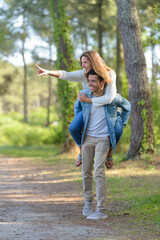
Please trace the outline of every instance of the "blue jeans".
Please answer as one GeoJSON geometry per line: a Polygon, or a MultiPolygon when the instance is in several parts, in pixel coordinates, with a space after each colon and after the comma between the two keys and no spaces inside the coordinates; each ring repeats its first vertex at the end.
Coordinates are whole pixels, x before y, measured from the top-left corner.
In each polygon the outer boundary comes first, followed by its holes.
{"type": "Polygon", "coordinates": [[[72,137],[76,143],[80,148],[81,144],[81,133],[83,125],[83,115],[82,111],[78,113],[74,118],[69,127],[69,131],[72,137]]]}
{"type": "MultiPolygon", "coordinates": [[[[83,126],[83,115],[82,111],[78,113],[74,118],[69,127],[69,131],[72,137],[76,143],[80,148],[81,144],[81,133],[83,126]]],[[[122,118],[121,118],[119,113],[117,111],[117,117],[115,125],[116,142],[117,144],[120,139],[122,135],[123,131],[123,125],[122,118]]]]}
{"type": "Polygon", "coordinates": [[[118,111],[117,113],[117,117],[115,125],[115,129],[116,141],[116,145],[118,143],[122,135],[123,131],[123,122],[121,117],[118,111]]]}

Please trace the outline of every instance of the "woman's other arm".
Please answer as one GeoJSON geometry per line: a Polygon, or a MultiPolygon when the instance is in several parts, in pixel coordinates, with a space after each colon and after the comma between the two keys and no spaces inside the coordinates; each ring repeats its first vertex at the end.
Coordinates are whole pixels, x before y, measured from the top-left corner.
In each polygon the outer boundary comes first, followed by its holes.
{"type": "Polygon", "coordinates": [[[44,69],[37,65],[35,66],[38,68],[37,75],[39,76],[50,75],[58,78],[64,80],[75,82],[79,82],[83,84],[84,82],[86,85],[87,81],[84,75],[84,71],[82,70],[80,70],[72,72],[68,72],[63,70],[53,71],[48,70],[44,69]]]}
{"type": "Polygon", "coordinates": [[[109,73],[112,79],[112,83],[110,84],[106,87],[104,95],[100,97],[95,98],[91,98],[93,99],[87,97],[84,93],[79,93],[78,98],[81,102],[87,102],[92,103],[96,106],[100,106],[108,104],[110,104],[116,96],[117,91],[116,86],[116,75],[114,71],[110,71],[109,73]]]}

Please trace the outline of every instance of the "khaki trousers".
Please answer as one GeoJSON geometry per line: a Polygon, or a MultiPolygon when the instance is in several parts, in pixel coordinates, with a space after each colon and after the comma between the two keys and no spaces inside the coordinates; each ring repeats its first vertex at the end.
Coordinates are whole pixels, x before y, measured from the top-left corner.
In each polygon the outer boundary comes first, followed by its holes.
{"type": "Polygon", "coordinates": [[[85,135],[84,142],[82,146],[82,160],[83,158],[82,165],[83,189],[85,201],[89,201],[93,199],[92,185],[93,175],[92,177],[93,163],[94,165],[94,178],[96,185],[96,187],[97,209],[103,212],[107,211],[106,210],[106,188],[105,167],[105,161],[110,145],[110,139],[108,136],[103,138],[96,137],[92,137],[87,135],[85,135]]]}

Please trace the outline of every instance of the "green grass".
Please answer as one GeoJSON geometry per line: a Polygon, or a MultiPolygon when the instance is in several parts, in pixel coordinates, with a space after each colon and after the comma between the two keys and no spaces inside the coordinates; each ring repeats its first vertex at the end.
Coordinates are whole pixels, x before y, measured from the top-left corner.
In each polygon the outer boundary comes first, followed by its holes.
{"type": "Polygon", "coordinates": [[[54,145],[52,146],[47,145],[45,146],[26,146],[22,147],[16,146],[1,146],[0,149],[0,156],[15,157],[39,157],[43,158],[52,157],[60,153],[61,149],[60,147],[54,145]]]}
{"type": "MultiPolygon", "coordinates": [[[[117,170],[117,174],[112,175],[111,171],[107,179],[107,184],[108,188],[107,192],[108,202],[109,205],[113,205],[115,208],[111,213],[114,217],[118,214],[122,216],[128,215],[128,221],[131,224],[136,224],[146,229],[151,234],[160,234],[160,180],[159,176],[160,170],[153,166],[152,169],[150,164],[148,168],[146,163],[144,168],[140,167],[130,166],[126,168],[117,170]]],[[[123,163],[123,167],[128,165],[128,162],[123,163]]]]}

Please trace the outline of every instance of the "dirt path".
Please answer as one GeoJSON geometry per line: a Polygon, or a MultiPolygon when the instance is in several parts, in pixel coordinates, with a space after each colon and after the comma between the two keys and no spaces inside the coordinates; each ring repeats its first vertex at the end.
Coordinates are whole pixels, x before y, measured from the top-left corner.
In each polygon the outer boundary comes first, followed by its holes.
{"type": "Polygon", "coordinates": [[[35,161],[27,159],[7,158],[0,158],[0,240],[28,240],[62,240],[84,240],[89,239],[122,240],[147,239],[151,239],[147,236],[141,235],[141,229],[133,236],[130,231],[131,231],[133,226],[128,226],[126,216],[115,216],[110,217],[106,220],[92,221],[87,220],[82,215],[82,210],[84,203],[83,195],[80,189],[82,188],[81,183],[74,183],[68,178],[67,180],[63,169],[57,169],[57,167],[47,165],[47,164],[40,161],[35,161]],[[61,177],[57,177],[57,170],[62,172],[61,177]]]}

